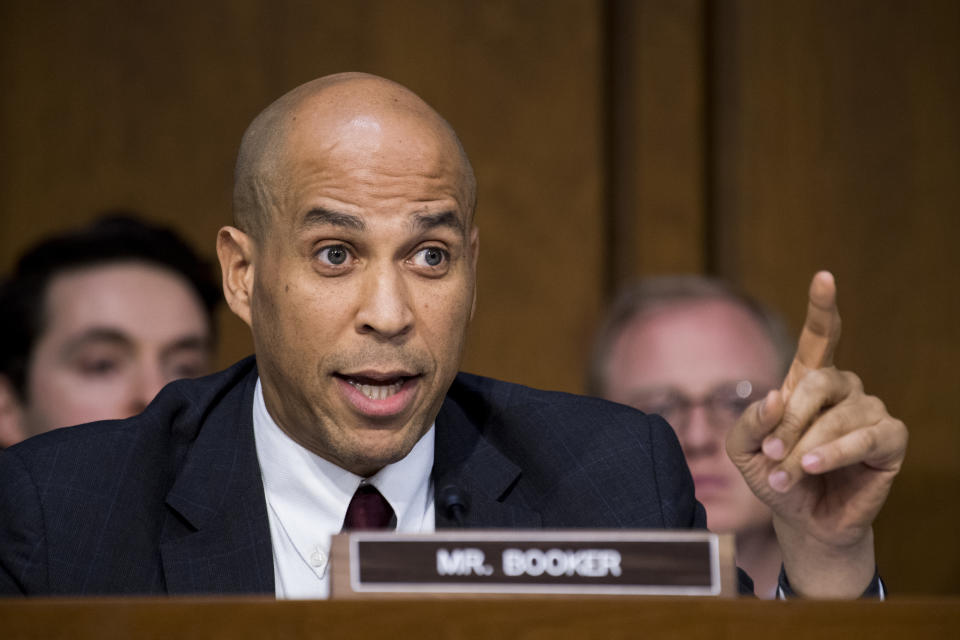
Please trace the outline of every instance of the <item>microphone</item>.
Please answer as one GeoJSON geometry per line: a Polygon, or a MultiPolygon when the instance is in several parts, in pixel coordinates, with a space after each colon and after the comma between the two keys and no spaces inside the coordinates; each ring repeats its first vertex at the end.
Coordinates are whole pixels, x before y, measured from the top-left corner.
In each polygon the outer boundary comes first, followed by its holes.
{"type": "Polygon", "coordinates": [[[468,510],[469,502],[467,494],[463,492],[455,485],[446,485],[440,491],[438,495],[438,505],[447,519],[454,521],[458,527],[463,528],[465,527],[463,519],[468,510]]]}

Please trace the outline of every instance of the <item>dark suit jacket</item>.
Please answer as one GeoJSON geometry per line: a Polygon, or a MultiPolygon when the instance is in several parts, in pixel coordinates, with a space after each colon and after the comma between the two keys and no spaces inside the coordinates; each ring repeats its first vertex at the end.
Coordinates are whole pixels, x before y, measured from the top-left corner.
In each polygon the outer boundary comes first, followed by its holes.
{"type": "MultiPolygon", "coordinates": [[[[144,413],[126,420],[101,422],[46,433],[0,453],[0,592],[29,594],[274,593],[274,575],[268,518],[252,428],[252,398],[257,376],[255,361],[250,357],[227,370],[202,379],[175,382],[166,387],[144,413]]],[[[704,510],[694,499],[693,485],[673,430],[661,419],[601,400],[541,391],[462,373],[455,379],[436,421],[435,487],[455,486],[470,500],[463,526],[503,528],[576,527],[684,528],[705,526],[704,510]]],[[[438,501],[437,528],[455,527],[438,501]]]]}

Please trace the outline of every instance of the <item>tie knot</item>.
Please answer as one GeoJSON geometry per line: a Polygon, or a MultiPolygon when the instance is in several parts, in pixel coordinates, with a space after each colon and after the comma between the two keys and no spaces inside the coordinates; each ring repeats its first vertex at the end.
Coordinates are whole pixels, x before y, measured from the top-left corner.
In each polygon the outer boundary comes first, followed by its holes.
{"type": "Polygon", "coordinates": [[[392,529],[396,526],[393,509],[388,502],[374,486],[369,484],[361,484],[353,496],[347,510],[342,530],[359,530],[392,529]]]}

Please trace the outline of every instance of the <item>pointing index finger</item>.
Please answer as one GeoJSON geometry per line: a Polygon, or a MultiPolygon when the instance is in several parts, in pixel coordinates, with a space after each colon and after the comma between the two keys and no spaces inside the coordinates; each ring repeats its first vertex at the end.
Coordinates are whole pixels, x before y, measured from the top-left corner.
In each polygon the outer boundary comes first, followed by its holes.
{"type": "Polygon", "coordinates": [[[814,275],[809,290],[809,299],[806,317],[798,343],[798,347],[782,388],[785,395],[789,396],[805,373],[813,369],[832,366],[834,351],[839,340],[841,331],[841,321],[836,302],[836,285],[833,275],[828,271],[820,271],[814,275]]]}

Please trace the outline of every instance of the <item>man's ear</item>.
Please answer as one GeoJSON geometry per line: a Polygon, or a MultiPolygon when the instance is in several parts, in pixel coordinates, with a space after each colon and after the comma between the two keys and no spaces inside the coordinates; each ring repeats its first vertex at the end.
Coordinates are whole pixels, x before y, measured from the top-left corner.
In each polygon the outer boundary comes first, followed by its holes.
{"type": "Polygon", "coordinates": [[[4,375],[0,374],[0,448],[5,448],[14,445],[27,437],[24,421],[22,406],[10,380],[4,375]]]}
{"type": "Polygon", "coordinates": [[[478,265],[479,243],[479,231],[478,227],[474,225],[471,230],[469,242],[471,266],[474,276],[474,288],[469,319],[472,321],[475,313],[477,301],[478,279],[478,273],[477,269],[478,265]]]}
{"type": "Polygon", "coordinates": [[[251,326],[251,308],[253,295],[255,246],[254,240],[247,234],[233,226],[225,226],[219,230],[217,238],[217,252],[222,274],[224,295],[231,310],[249,326],[251,326]]]}

